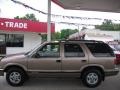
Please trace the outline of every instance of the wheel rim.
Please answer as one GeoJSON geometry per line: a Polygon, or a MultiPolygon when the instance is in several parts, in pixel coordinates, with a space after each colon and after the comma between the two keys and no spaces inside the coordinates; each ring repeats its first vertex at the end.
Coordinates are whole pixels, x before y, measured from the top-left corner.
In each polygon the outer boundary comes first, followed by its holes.
{"type": "Polygon", "coordinates": [[[98,83],[98,75],[95,73],[90,73],[88,74],[86,80],[87,78],[87,83],[93,85],[98,83]]]}
{"type": "Polygon", "coordinates": [[[11,82],[15,84],[16,84],[20,83],[21,79],[21,74],[18,72],[13,72],[11,73],[10,74],[9,78],[10,82],[11,82]]]}

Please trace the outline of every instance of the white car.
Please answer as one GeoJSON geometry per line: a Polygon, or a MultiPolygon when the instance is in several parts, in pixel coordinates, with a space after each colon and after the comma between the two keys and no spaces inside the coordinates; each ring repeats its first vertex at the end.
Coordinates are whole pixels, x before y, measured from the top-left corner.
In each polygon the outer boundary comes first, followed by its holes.
{"type": "Polygon", "coordinates": [[[113,45],[109,45],[112,49],[116,56],[116,61],[117,65],[120,64],[120,51],[116,49],[113,45]]]}

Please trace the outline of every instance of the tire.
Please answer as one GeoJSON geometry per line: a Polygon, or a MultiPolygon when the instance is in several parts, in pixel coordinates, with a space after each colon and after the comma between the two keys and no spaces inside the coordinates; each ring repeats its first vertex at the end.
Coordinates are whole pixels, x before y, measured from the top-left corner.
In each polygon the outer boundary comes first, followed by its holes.
{"type": "Polygon", "coordinates": [[[103,79],[102,74],[99,70],[91,69],[89,70],[88,70],[82,73],[81,80],[82,78],[82,83],[86,86],[90,88],[92,88],[96,87],[101,84],[101,83],[103,79]]]}
{"type": "Polygon", "coordinates": [[[22,86],[26,79],[26,76],[23,70],[19,68],[13,67],[15,68],[11,68],[7,70],[6,75],[6,81],[7,81],[9,85],[14,86],[22,86]]]}

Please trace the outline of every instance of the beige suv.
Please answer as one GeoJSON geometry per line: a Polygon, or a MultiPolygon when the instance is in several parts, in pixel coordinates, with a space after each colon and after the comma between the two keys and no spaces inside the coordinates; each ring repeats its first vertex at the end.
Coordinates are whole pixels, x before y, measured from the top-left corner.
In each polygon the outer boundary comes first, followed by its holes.
{"type": "Polygon", "coordinates": [[[99,85],[105,78],[105,76],[108,76],[117,75],[119,71],[115,64],[116,59],[114,54],[111,48],[106,44],[102,42],[98,41],[88,41],[84,40],[74,41],[67,40],[69,41],[62,41],[50,42],[46,42],[33,49],[29,52],[21,54],[11,55],[4,57],[0,60],[0,74],[1,76],[4,75],[4,71],[6,74],[6,79],[8,83],[9,84],[13,86],[19,86],[23,84],[28,78],[29,77],[80,77],[84,85],[88,87],[95,87],[99,85]]]}

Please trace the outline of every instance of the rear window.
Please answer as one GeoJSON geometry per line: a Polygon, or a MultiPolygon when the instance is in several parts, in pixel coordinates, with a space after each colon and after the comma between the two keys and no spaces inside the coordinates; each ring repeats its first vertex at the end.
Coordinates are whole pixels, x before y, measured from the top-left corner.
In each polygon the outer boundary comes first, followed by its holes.
{"type": "Polygon", "coordinates": [[[114,52],[113,51],[107,44],[103,43],[86,43],[87,46],[93,55],[93,56],[98,57],[109,57],[114,56],[114,52]]]}

